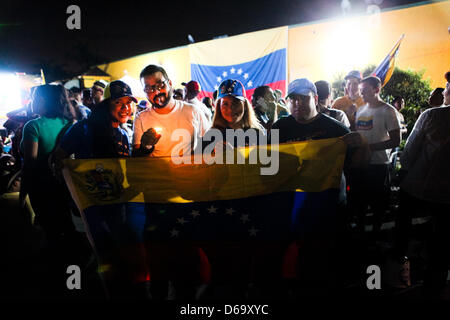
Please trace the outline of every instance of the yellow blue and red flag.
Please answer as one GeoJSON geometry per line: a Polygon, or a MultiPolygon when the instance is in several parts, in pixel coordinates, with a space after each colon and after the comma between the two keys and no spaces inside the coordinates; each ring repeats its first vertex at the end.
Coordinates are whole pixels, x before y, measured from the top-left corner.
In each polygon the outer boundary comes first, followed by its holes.
{"type": "Polygon", "coordinates": [[[201,256],[214,260],[218,255],[214,248],[223,243],[234,243],[237,249],[232,252],[236,256],[248,243],[252,244],[242,256],[250,257],[253,249],[263,243],[278,243],[284,251],[290,242],[307,234],[326,234],[337,225],[335,212],[345,154],[345,143],[339,138],[266,146],[238,148],[233,151],[235,157],[239,153],[245,160],[245,164],[176,164],[169,158],[138,158],[65,160],[64,176],[72,196],[81,212],[88,236],[99,258],[102,271],[107,271],[119,264],[128,270],[130,282],[139,282],[161,277],[162,271],[171,270],[169,266],[161,267],[164,259],[155,252],[155,245],[166,244],[181,246],[192,243],[203,249],[201,256]],[[274,175],[261,175],[261,169],[270,165],[258,163],[250,164],[251,155],[262,151],[270,151],[279,168],[274,175]]]}
{"type": "Polygon", "coordinates": [[[274,89],[280,89],[285,96],[287,73],[287,48],[288,32],[287,27],[280,27],[221,39],[217,39],[189,45],[192,79],[199,82],[202,89],[200,96],[207,96],[211,97],[222,81],[228,79],[237,79],[244,85],[247,96],[251,102],[251,97],[255,88],[262,85],[267,85],[274,89]]]}
{"type": "Polygon", "coordinates": [[[386,57],[380,64],[373,72],[372,75],[376,76],[381,79],[382,87],[390,80],[390,79],[394,71],[395,64],[395,60],[398,54],[401,42],[404,38],[404,34],[403,34],[389,53],[386,57]]]}

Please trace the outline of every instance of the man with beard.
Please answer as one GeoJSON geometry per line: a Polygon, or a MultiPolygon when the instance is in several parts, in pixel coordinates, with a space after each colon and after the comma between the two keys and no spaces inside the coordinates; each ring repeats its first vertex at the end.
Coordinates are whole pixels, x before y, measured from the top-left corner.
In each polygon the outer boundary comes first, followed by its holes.
{"type": "MultiPolygon", "coordinates": [[[[197,108],[193,105],[184,101],[176,100],[173,97],[173,90],[172,83],[163,67],[156,65],[149,65],[141,71],[140,78],[148,99],[152,106],[136,116],[134,124],[133,149],[133,155],[138,156],[151,155],[156,157],[167,156],[171,156],[173,150],[180,150],[185,156],[194,150],[200,138],[209,127],[208,122],[204,114],[197,108]],[[178,130],[172,138],[172,133],[178,129],[185,129],[184,133],[190,133],[190,141],[181,138],[181,132],[178,130]]],[[[177,156],[182,154],[175,152],[177,156]]]]}

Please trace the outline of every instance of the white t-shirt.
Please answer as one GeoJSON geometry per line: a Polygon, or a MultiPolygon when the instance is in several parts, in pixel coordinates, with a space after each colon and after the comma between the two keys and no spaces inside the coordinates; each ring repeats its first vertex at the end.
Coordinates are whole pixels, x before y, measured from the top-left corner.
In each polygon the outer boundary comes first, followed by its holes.
{"type": "MultiPolygon", "coordinates": [[[[396,109],[389,104],[385,104],[379,107],[369,107],[367,104],[362,106],[357,110],[355,120],[355,127],[356,131],[366,138],[369,144],[371,144],[386,141],[390,139],[388,132],[396,129],[400,129],[400,124],[396,113],[396,109]]],[[[378,150],[372,151],[372,155],[370,160],[370,164],[385,164],[389,163],[389,155],[390,149],[378,150]]]]}
{"type": "Polygon", "coordinates": [[[184,150],[185,154],[191,152],[196,146],[199,140],[210,127],[206,118],[202,112],[193,105],[186,102],[172,99],[170,103],[175,105],[171,112],[167,114],[159,114],[152,108],[145,110],[137,115],[134,122],[134,126],[133,145],[140,144],[141,138],[144,132],[151,128],[160,129],[161,138],[155,146],[155,150],[150,155],[155,157],[172,156],[172,149],[177,148],[177,150],[184,150]],[[180,131],[178,130],[172,138],[172,135],[176,129],[184,129],[190,135],[188,139],[184,139],[179,135],[180,131]]]}
{"type": "Polygon", "coordinates": [[[205,115],[205,116],[208,121],[210,126],[211,126],[212,120],[212,113],[210,109],[203,103],[197,98],[193,98],[193,99],[187,101],[187,102],[192,104],[199,108],[205,115]]]}

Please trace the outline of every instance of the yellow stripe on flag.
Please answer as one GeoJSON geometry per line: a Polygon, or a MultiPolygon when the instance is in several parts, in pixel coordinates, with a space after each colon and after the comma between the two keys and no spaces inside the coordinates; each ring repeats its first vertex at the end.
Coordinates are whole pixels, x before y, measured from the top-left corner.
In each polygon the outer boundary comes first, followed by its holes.
{"type": "MultiPolygon", "coordinates": [[[[64,176],[73,197],[80,209],[84,209],[94,205],[100,205],[129,202],[174,203],[237,199],[283,191],[319,192],[332,188],[339,188],[346,148],[345,142],[338,138],[285,144],[279,145],[279,169],[275,175],[261,175],[261,169],[270,165],[248,164],[252,153],[269,147],[237,148],[235,154],[240,153],[246,157],[245,164],[174,164],[170,157],[158,158],[132,158],[110,159],[65,160],[64,176]]],[[[278,152],[276,145],[271,152],[278,152]]]]}

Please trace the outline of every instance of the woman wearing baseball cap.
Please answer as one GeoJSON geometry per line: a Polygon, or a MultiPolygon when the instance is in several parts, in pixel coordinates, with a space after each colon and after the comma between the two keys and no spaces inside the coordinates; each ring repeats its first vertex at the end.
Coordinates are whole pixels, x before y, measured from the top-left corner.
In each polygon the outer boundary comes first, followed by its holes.
{"type": "MultiPolygon", "coordinates": [[[[130,149],[129,140],[126,131],[119,126],[125,123],[130,117],[134,108],[132,104],[138,102],[132,94],[131,88],[124,82],[117,80],[107,85],[105,89],[105,99],[99,103],[86,120],[79,121],[69,129],[62,138],[61,143],[55,154],[56,162],[60,168],[61,160],[72,155],[77,159],[108,158],[130,157],[130,149]]],[[[129,266],[129,261],[120,254],[117,242],[113,241],[110,233],[91,233],[97,246],[95,250],[102,253],[99,263],[103,265],[107,265],[111,267],[102,273],[102,277],[108,296],[112,298],[123,297],[148,298],[148,283],[139,278],[135,274],[141,275],[146,266],[138,265],[129,266]],[[122,279],[131,279],[129,283],[122,283],[122,279]]],[[[118,234],[123,234],[124,239],[119,241],[133,241],[140,236],[131,232],[126,223],[117,225],[115,221],[121,221],[123,212],[121,209],[108,209],[107,215],[99,214],[84,215],[90,230],[99,230],[106,226],[118,234]]],[[[134,217],[126,216],[131,221],[134,217]]],[[[135,253],[130,248],[130,254],[135,253]]]]}
{"type": "Polygon", "coordinates": [[[204,148],[209,145],[214,132],[220,131],[222,137],[222,141],[213,141],[218,144],[223,143],[224,147],[239,147],[258,144],[258,140],[254,143],[245,140],[245,145],[240,145],[236,138],[234,141],[226,141],[226,130],[234,130],[241,129],[245,131],[250,130],[255,130],[257,138],[259,136],[259,132],[266,132],[257,119],[252,107],[246,96],[245,88],[240,81],[232,79],[226,79],[219,85],[214,116],[212,121],[212,125],[211,129],[207,131],[203,137],[203,146],[204,148]]]}
{"type": "MultiPolygon", "coordinates": [[[[246,93],[243,85],[240,81],[232,79],[226,79],[219,85],[214,116],[212,122],[212,128],[208,130],[202,138],[203,140],[202,146],[204,151],[208,145],[215,144],[214,152],[217,152],[238,147],[242,147],[259,144],[259,133],[265,134],[265,130],[257,119],[250,103],[246,97],[246,93]],[[233,141],[226,141],[226,131],[229,130],[233,131],[241,129],[246,133],[250,130],[254,131],[256,140],[252,141],[246,137],[241,141],[233,135],[233,141]]],[[[225,292],[219,294],[224,294],[229,298],[243,295],[247,285],[251,280],[251,275],[254,271],[251,262],[254,257],[255,252],[249,252],[247,247],[238,248],[226,244],[224,245],[218,245],[213,248],[206,249],[206,255],[212,259],[213,272],[220,279],[227,279],[230,275],[230,268],[234,270],[244,270],[240,276],[227,283],[225,292]]]]}
{"type": "Polygon", "coordinates": [[[105,87],[105,99],[97,105],[88,118],[73,125],[67,132],[62,139],[60,147],[60,155],[62,150],[67,157],[73,153],[77,159],[102,158],[113,158],[130,156],[129,140],[126,131],[119,126],[126,123],[131,116],[133,108],[131,104],[137,102],[136,98],[132,95],[131,88],[124,82],[118,80],[112,82],[105,87]]]}

